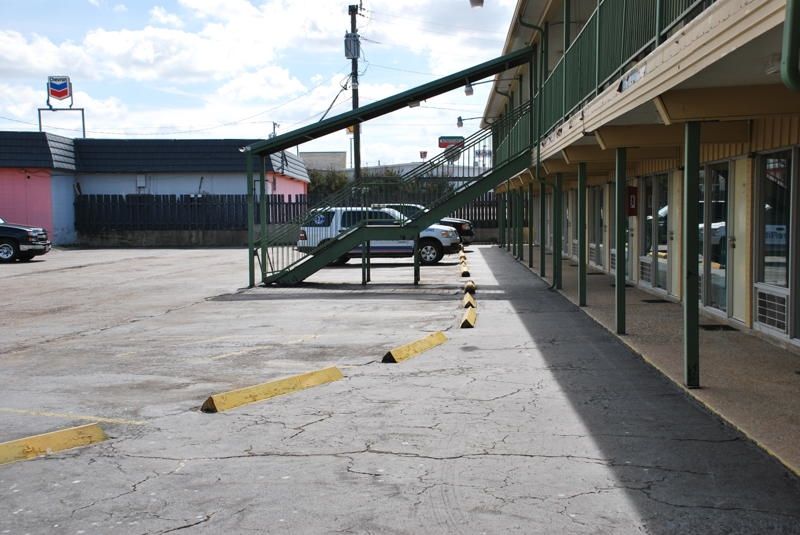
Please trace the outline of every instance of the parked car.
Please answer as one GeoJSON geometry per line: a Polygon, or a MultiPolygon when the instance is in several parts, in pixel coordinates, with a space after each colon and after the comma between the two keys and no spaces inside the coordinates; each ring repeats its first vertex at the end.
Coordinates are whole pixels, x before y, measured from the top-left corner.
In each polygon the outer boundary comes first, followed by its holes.
{"type": "Polygon", "coordinates": [[[30,261],[34,256],[46,254],[51,248],[51,244],[48,238],[47,231],[43,228],[11,223],[0,218],[0,262],[7,263],[17,260],[24,262],[30,261]]]}
{"type": "MultiPolygon", "coordinates": [[[[364,221],[388,225],[399,225],[408,220],[399,212],[389,208],[332,207],[316,210],[313,214],[311,222],[301,228],[296,248],[302,252],[309,252],[347,230],[347,229],[364,221]]],[[[420,232],[419,249],[420,262],[424,265],[437,264],[445,254],[451,254],[459,251],[460,241],[457,231],[450,227],[434,224],[420,232]]],[[[377,257],[404,257],[413,255],[414,240],[373,240],[370,244],[370,255],[377,257]]],[[[357,246],[334,263],[345,263],[349,258],[360,257],[362,253],[361,246],[357,246]]]]}
{"type": "MultiPolygon", "coordinates": [[[[438,224],[451,227],[456,229],[463,244],[468,245],[474,241],[474,232],[472,222],[466,219],[449,217],[445,217],[439,220],[438,224]]],[[[372,207],[384,207],[393,209],[398,211],[408,218],[413,219],[418,214],[428,210],[425,206],[417,204],[395,203],[388,203],[386,204],[376,204],[372,207]]]]}

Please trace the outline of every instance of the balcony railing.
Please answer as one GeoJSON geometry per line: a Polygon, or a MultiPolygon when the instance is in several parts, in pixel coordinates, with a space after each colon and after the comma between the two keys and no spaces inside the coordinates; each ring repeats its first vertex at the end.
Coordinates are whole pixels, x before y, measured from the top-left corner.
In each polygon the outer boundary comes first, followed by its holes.
{"type": "Polygon", "coordinates": [[[609,84],[615,81],[633,64],[648,54],[676,29],[684,25],[710,6],[716,0],[602,0],[561,59],[552,69],[534,100],[541,97],[541,136],[545,136],[559,124],[579,110],[609,84]]]}

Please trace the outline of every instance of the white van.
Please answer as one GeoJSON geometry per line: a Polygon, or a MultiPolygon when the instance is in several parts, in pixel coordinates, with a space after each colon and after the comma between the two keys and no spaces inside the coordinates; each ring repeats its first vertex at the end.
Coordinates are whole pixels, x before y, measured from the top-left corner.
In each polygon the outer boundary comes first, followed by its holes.
{"type": "MultiPolygon", "coordinates": [[[[344,207],[331,207],[315,210],[312,215],[311,221],[301,228],[297,246],[299,252],[309,252],[348,229],[365,221],[381,225],[399,225],[407,220],[399,211],[388,208],[344,207]]],[[[434,224],[420,232],[419,251],[421,264],[428,265],[438,263],[444,255],[458,252],[460,245],[460,239],[457,231],[450,227],[434,224]]],[[[372,240],[370,244],[370,255],[376,257],[402,257],[413,256],[414,240],[372,240]]],[[[363,249],[358,246],[339,259],[336,263],[345,263],[349,258],[360,257],[363,249]]]]}

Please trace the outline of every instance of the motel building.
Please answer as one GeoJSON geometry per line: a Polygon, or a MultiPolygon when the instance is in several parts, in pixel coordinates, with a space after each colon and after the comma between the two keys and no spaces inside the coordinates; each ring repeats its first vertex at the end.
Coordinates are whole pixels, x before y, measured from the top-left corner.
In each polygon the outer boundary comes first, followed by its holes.
{"type": "Polygon", "coordinates": [[[800,36],[800,2],[771,0],[518,0],[503,54],[527,45],[534,47],[534,60],[495,77],[494,88],[484,110],[484,125],[526,106],[533,111],[532,167],[496,187],[501,203],[501,245],[558,288],[576,284],[580,305],[593,302],[586,275],[603,273],[615,276],[616,332],[625,333],[625,287],[635,286],[652,294],[653,300],[683,302],[688,386],[693,386],[692,360],[696,354],[698,316],[757,334],[790,348],[800,348],[800,116],[800,78],[797,74],[800,36]]]}

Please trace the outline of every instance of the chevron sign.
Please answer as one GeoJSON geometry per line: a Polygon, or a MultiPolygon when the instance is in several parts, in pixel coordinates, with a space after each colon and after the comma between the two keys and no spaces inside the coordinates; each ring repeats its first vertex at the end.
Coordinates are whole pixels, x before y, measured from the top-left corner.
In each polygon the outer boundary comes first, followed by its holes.
{"type": "Polygon", "coordinates": [[[68,76],[48,76],[48,97],[59,100],[63,100],[71,97],[72,88],[70,80],[68,76]]]}

